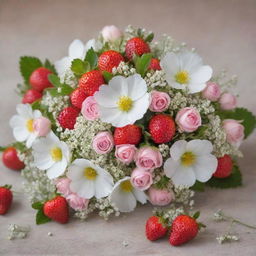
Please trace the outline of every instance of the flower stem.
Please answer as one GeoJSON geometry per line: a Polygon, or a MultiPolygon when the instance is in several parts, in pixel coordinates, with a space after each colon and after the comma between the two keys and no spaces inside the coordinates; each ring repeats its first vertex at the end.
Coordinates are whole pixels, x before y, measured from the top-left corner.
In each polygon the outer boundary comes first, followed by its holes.
{"type": "Polygon", "coordinates": [[[223,218],[227,219],[225,220],[229,220],[233,223],[231,224],[236,223],[252,229],[256,229],[256,226],[250,225],[241,221],[230,216],[225,216],[227,215],[222,214],[223,218]]]}

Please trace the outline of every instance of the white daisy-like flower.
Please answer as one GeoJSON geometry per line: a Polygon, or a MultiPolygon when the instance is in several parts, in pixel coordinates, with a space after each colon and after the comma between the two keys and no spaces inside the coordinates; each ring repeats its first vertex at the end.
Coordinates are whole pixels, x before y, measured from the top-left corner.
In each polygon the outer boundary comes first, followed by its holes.
{"type": "Polygon", "coordinates": [[[118,76],[113,77],[110,81],[108,85],[102,85],[99,90],[99,91],[95,93],[94,97],[97,102],[99,106],[100,118],[103,122],[111,123],[114,127],[122,127],[127,125],[132,124],[137,120],[142,118],[146,112],[149,106],[149,95],[147,92],[147,86],[145,81],[139,74],[135,74],[128,77],[118,76]]]}
{"type": "Polygon", "coordinates": [[[207,140],[201,140],[197,139],[188,142],[184,140],[180,140],[174,143],[170,149],[171,158],[167,159],[164,165],[164,171],[167,177],[171,178],[174,185],[179,186],[178,185],[192,187],[196,181],[204,182],[208,181],[216,170],[217,166],[217,158],[211,154],[213,147],[211,142],[207,140]]]}
{"type": "Polygon", "coordinates": [[[191,93],[196,93],[202,91],[206,86],[206,82],[209,81],[212,75],[212,68],[207,65],[203,65],[202,58],[198,54],[188,51],[184,51],[180,53],[175,53],[171,52],[167,53],[161,61],[160,64],[162,68],[166,74],[166,79],[170,86],[176,89],[187,89],[191,93]]]}
{"type": "Polygon", "coordinates": [[[47,136],[43,138],[39,138],[33,143],[32,148],[32,152],[34,159],[34,163],[37,168],[41,170],[47,170],[47,175],[49,179],[53,179],[58,177],[62,175],[65,171],[68,164],[70,160],[70,152],[68,146],[65,142],[59,140],[59,138],[51,131],[47,136]]]}
{"type": "Polygon", "coordinates": [[[109,198],[112,203],[117,207],[120,212],[130,212],[134,210],[136,206],[138,201],[143,204],[145,204],[147,200],[147,198],[146,194],[142,191],[132,186],[130,179],[132,179],[129,177],[125,177],[117,182],[114,186],[112,193],[111,193],[109,198]]]}
{"type": "Polygon", "coordinates": [[[70,187],[70,191],[77,193],[81,197],[89,199],[95,196],[97,199],[102,198],[107,196],[111,193],[114,184],[112,176],[105,170],[98,166],[94,164],[90,161],[85,159],[76,159],[71,165],[68,170],[67,177],[71,180],[70,187]]]}
{"type": "Polygon", "coordinates": [[[38,110],[34,110],[34,112],[29,104],[18,104],[16,108],[18,115],[15,115],[11,118],[9,123],[13,130],[13,134],[16,140],[20,142],[22,142],[26,141],[26,145],[29,149],[30,148],[35,139],[38,137],[38,134],[35,132],[33,124],[34,124],[34,120],[42,116],[41,112],[38,110]]]}

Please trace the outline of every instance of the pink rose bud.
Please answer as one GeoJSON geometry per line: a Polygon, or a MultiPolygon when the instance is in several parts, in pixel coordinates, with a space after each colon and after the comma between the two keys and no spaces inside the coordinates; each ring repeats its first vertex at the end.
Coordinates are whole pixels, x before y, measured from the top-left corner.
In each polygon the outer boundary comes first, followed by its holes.
{"type": "Polygon", "coordinates": [[[135,159],[137,167],[138,167],[145,170],[151,170],[151,171],[156,168],[161,167],[163,162],[162,156],[158,149],[156,148],[146,146],[139,149],[135,156],[135,159]]]}
{"type": "Polygon", "coordinates": [[[181,132],[192,132],[198,129],[201,125],[201,117],[199,112],[194,108],[191,107],[187,107],[182,109],[178,112],[175,120],[178,125],[181,132]]]}
{"type": "Polygon", "coordinates": [[[143,191],[147,189],[152,185],[153,181],[152,174],[148,171],[139,168],[135,168],[132,173],[131,176],[131,182],[134,187],[138,189],[143,191]]]}
{"type": "Polygon", "coordinates": [[[92,145],[94,150],[99,154],[105,154],[109,152],[113,149],[114,145],[114,142],[112,134],[110,132],[106,132],[107,131],[103,132],[99,132],[93,139],[92,145]]]}
{"type": "Polygon", "coordinates": [[[149,108],[152,112],[161,112],[165,111],[168,107],[170,103],[170,98],[168,94],[164,92],[154,91],[152,91],[151,94],[151,100],[149,108]]]}
{"type": "Polygon", "coordinates": [[[171,201],[175,199],[175,197],[173,191],[170,191],[166,189],[162,189],[162,190],[151,187],[150,188],[148,191],[149,199],[150,203],[157,206],[165,206],[171,203],[171,201]]]}
{"type": "Polygon", "coordinates": [[[222,94],[219,101],[220,105],[223,110],[231,110],[235,108],[237,104],[237,100],[235,96],[229,93],[225,93],[223,94],[222,94]]]}
{"type": "Polygon", "coordinates": [[[223,121],[223,127],[226,133],[227,137],[227,141],[231,144],[237,147],[239,147],[244,138],[244,126],[240,124],[240,122],[236,120],[228,119],[227,119],[223,121]]]}
{"type": "Polygon", "coordinates": [[[136,145],[126,144],[121,144],[123,145],[118,145],[116,146],[115,155],[117,159],[126,164],[130,164],[134,159],[137,149],[135,146],[136,145]]]}
{"type": "Polygon", "coordinates": [[[102,33],[101,31],[104,41],[108,42],[117,40],[118,39],[122,36],[122,32],[115,26],[113,25],[109,25],[111,26],[106,26],[102,29],[102,33]]]}
{"type": "Polygon", "coordinates": [[[219,98],[221,94],[221,90],[219,85],[217,83],[211,82],[207,82],[207,85],[205,89],[203,90],[202,95],[205,98],[211,101],[217,101],[219,98]]]}
{"type": "Polygon", "coordinates": [[[67,178],[60,178],[56,180],[55,179],[55,183],[57,190],[57,192],[61,193],[64,197],[68,197],[67,196],[72,193],[70,189],[70,186],[71,180],[67,178]]]}
{"type": "Polygon", "coordinates": [[[82,106],[81,112],[84,118],[91,121],[96,120],[98,117],[99,119],[99,109],[98,105],[93,96],[89,96],[83,101],[82,106]]]}
{"type": "Polygon", "coordinates": [[[88,206],[89,200],[81,197],[74,193],[72,193],[66,197],[66,199],[70,207],[77,211],[80,211],[86,209],[88,206]]]}
{"type": "Polygon", "coordinates": [[[51,130],[51,121],[48,119],[44,117],[42,117],[35,119],[35,121],[33,123],[33,128],[35,132],[37,135],[38,136],[46,136],[51,130]]]}

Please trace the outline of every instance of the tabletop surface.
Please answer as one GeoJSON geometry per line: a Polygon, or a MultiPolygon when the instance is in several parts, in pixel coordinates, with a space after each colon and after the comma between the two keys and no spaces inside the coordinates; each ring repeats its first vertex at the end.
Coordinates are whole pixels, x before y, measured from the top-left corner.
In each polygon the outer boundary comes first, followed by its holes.
{"type": "MultiPolygon", "coordinates": [[[[93,37],[105,25],[114,24],[123,29],[128,24],[144,27],[155,32],[157,36],[166,33],[178,40],[187,42],[189,46],[196,48],[206,64],[210,64],[216,72],[227,67],[231,74],[237,74],[239,79],[237,92],[240,94],[239,105],[250,108],[256,114],[255,96],[256,92],[255,80],[256,54],[256,1],[222,0],[189,0],[155,1],[151,0],[137,1],[114,1],[108,0],[104,1],[32,0],[21,1],[15,0],[0,0],[0,82],[1,86],[0,115],[0,145],[6,145],[14,140],[8,123],[10,118],[15,112],[15,105],[20,101],[14,91],[16,84],[21,81],[18,69],[18,60],[20,55],[29,55],[56,60],[67,54],[67,48],[72,39],[79,38],[85,41],[93,37]]],[[[39,226],[34,225],[35,213],[23,193],[15,195],[13,207],[7,215],[0,217],[0,255],[145,255],[149,256],[166,255],[182,256],[187,255],[245,255],[251,256],[256,255],[256,232],[237,225],[235,230],[242,237],[240,242],[229,244],[219,245],[216,240],[216,236],[225,232],[228,223],[215,223],[212,219],[212,214],[221,207],[225,212],[252,224],[256,224],[256,209],[255,154],[256,148],[255,144],[256,134],[254,133],[241,147],[245,157],[239,161],[244,177],[244,184],[241,188],[224,190],[209,189],[204,193],[197,193],[195,208],[201,210],[201,220],[207,225],[207,229],[191,242],[181,247],[176,248],[170,246],[167,240],[152,243],[146,240],[144,234],[145,221],[150,215],[152,209],[151,205],[140,207],[132,213],[106,222],[97,216],[92,216],[85,223],[78,220],[71,220],[69,224],[63,225],[52,223],[39,226]],[[9,241],[7,229],[10,223],[31,226],[31,231],[26,239],[9,241]],[[53,236],[47,236],[48,232],[52,232],[53,236]],[[123,245],[124,240],[127,246],[123,245]]],[[[18,172],[8,170],[0,164],[0,178],[1,184],[12,184],[16,191],[22,191],[22,179],[18,172]]]]}

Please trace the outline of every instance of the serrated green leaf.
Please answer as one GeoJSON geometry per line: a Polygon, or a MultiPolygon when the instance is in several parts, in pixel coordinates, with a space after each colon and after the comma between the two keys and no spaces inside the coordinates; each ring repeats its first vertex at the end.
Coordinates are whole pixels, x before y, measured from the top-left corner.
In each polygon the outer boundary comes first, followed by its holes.
{"type": "Polygon", "coordinates": [[[70,95],[73,91],[74,89],[70,86],[66,84],[63,84],[62,86],[57,89],[59,89],[59,93],[58,91],[59,95],[63,96],[68,95],[70,95]]]}
{"type": "Polygon", "coordinates": [[[103,71],[103,75],[104,79],[107,83],[113,78],[113,74],[109,72],[105,71],[103,71]]]}
{"type": "Polygon", "coordinates": [[[196,211],[192,217],[195,219],[198,219],[200,215],[200,211],[197,211],[197,213],[196,211]]]}
{"type": "Polygon", "coordinates": [[[44,67],[48,69],[54,73],[55,74],[57,74],[55,67],[48,59],[46,59],[44,65],[44,67]]]}
{"type": "Polygon", "coordinates": [[[96,65],[97,67],[98,57],[96,53],[93,48],[90,48],[87,52],[85,57],[85,61],[87,61],[90,65],[90,69],[95,69],[96,65]]]}
{"type": "Polygon", "coordinates": [[[53,85],[56,87],[62,86],[61,85],[60,79],[57,75],[53,74],[49,74],[48,77],[48,79],[51,83],[53,85]]]}
{"type": "Polygon", "coordinates": [[[36,100],[38,101],[34,101],[31,105],[32,109],[34,110],[38,109],[39,111],[41,107],[41,100],[36,100]]]}
{"type": "Polygon", "coordinates": [[[42,62],[37,58],[35,57],[24,56],[22,57],[21,57],[19,62],[20,70],[21,73],[24,79],[24,82],[27,84],[29,84],[29,80],[30,76],[34,70],[38,68],[43,66],[42,62]]]}
{"type": "Polygon", "coordinates": [[[46,223],[52,220],[49,218],[45,215],[44,216],[43,209],[42,207],[41,209],[39,209],[36,215],[36,224],[38,225],[46,223]]]}
{"type": "Polygon", "coordinates": [[[144,77],[146,72],[147,72],[148,68],[149,67],[152,56],[152,54],[150,53],[145,53],[147,54],[143,54],[141,57],[137,57],[135,60],[135,66],[137,73],[138,73],[143,77],[144,77]]]}
{"type": "Polygon", "coordinates": [[[71,69],[75,75],[80,76],[85,73],[89,71],[90,69],[90,65],[88,61],[83,61],[80,59],[75,59],[72,61],[71,68],[71,69]]]}
{"type": "Polygon", "coordinates": [[[35,209],[40,210],[38,209],[42,209],[43,205],[43,203],[41,202],[36,202],[32,204],[32,208],[35,209]]]}
{"type": "Polygon", "coordinates": [[[152,42],[152,41],[154,37],[154,33],[150,33],[145,39],[146,42],[152,42]]]}
{"type": "Polygon", "coordinates": [[[202,192],[205,190],[205,183],[201,183],[203,182],[196,181],[196,182],[191,188],[192,190],[202,192]]]}
{"type": "Polygon", "coordinates": [[[58,90],[58,88],[48,88],[46,89],[51,95],[51,96],[55,97],[59,95],[58,90]]]}

